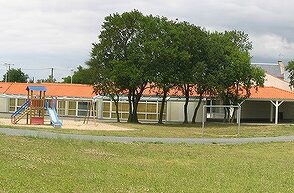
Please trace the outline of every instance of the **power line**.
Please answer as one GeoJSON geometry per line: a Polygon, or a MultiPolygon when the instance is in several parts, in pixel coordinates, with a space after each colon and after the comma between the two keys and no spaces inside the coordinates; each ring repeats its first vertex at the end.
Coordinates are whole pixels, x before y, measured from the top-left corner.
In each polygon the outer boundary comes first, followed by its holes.
{"type": "Polygon", "coordinates": [[[20,68],[23,70],[46,70],[43,68],[33,68],[35,69],[31,68],[20,68]]]}
{"type": "Polygon", "coordinates": [[[12,65],[13,67],[14,64],[5,63],[2,65],[6,66],[6,69],[5,82],[9,81],[8,80],[8,71],[10,71],[12,65]],[[7,69],[7,67],[8,67],[8,68],[7,69]]]}

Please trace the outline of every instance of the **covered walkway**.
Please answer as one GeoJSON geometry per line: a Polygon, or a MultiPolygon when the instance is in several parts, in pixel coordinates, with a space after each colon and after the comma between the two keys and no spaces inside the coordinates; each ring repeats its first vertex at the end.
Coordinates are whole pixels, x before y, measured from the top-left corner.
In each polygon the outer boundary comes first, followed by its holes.
{"type": "Polygon", "coordinates": [[[246,100],[242,107],[242,119],[250,118],[254,119],[263,118],[267,118],[269,122],[273,123],[278,124],[280,120],[294,120],[294,108],[291,107],[294,106],[294,93],[274,87],[261,87],[256,91],[252,90],[250,98],[246,100]]]}

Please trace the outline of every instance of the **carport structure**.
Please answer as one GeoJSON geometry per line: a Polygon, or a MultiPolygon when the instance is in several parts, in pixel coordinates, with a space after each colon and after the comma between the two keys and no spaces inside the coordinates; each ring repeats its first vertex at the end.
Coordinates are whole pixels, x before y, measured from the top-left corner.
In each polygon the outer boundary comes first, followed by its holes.
{"type": "Polygon", "coordinates": [[[242,119],[250,119],[254,120],[261,119],[265,120],[266,119],[271,122],[278,124],[279,120],[286,119],[289,121],[294,121],[294,93],[274,87],[259,87],[256,92],[255,89],[251,91],[251,96],[246,100],[242,106],[242,119]]]}

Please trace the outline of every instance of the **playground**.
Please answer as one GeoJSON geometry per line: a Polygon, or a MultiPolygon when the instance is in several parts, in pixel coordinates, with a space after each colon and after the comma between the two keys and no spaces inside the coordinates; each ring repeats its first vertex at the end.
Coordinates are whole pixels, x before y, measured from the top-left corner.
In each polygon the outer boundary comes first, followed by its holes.
{"type": "MultiPolygon", "coordinates": [[[[82,119],[76,119],[78,120],[70,119],[62,119],[62,128],[59,129],[66,130],[71,130],[92,131],[130,131],[135,129],[133,129],[114,125],[101,122],[98,122],[90,121],[86,124],[84,124],[82,119]]],[[[46,117],[43,125],[28,125],[26,124],[26,120],[22,120],[17,123],[19,124],[12,124],[10,119],[6,118],[0,118],[0,125],[8,126],[12,126],[16,128],[20,128],[27,127],[38,129],[38,128],[49,129],[55,129],[57,128],[53,128],[50,122],[50,120],[46,120],[46,117]]]]}
{"type": "Polygon", "coordinates": [[[46,94],[47,88],[43,86],[27,86],[26,91],[27,89],[27,98],[24,104],[14,112],[11,116],[11,123],[16,124],[23,119],[26,119],[26,124],[35,125],[44,125],[45,110],[48,114],[50,118],[50,122],[54,128],[58,127],[62,127],[62,123],[59,118],[57,113],[56,110],[57,99],[53,97],[52,98],[50,103],[46,98],[46,94]]]}
{"type": "Polygon", "coordinates": [[[5,119],[0,119],[0,125],[10,125],[10,121],[15,127],[23,127],[28,124],[30,127],[41,128],[39,127],[46,128],[61,128],[66,129],[89,130],[114,130],[118,131],[125,130],[132,130],[123,128],[117,126],[109,125],[99,122],[95,122],[84,119],[84,120],[61,120],[58,115],[56,109],[57,99],[54,97],[50,98],[50,101],[46,95],[47,88],[43,86],[29,86],[26,88],[27,92],[27,98],[24,104],[19,108],[11,116],[11,120],[5,119]],[[48,116],[47,120],[45,116],[47,112],[48,116]]]}

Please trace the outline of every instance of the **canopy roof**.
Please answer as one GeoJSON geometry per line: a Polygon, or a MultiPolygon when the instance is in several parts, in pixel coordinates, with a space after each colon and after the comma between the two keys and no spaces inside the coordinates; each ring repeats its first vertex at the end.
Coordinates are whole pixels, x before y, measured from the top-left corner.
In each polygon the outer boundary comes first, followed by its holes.
{"type": "Polygon", "coordinates": [[[29,91],[47,91],[47,88],[44,86],[27,86],[26,90],[29,91]]]}

